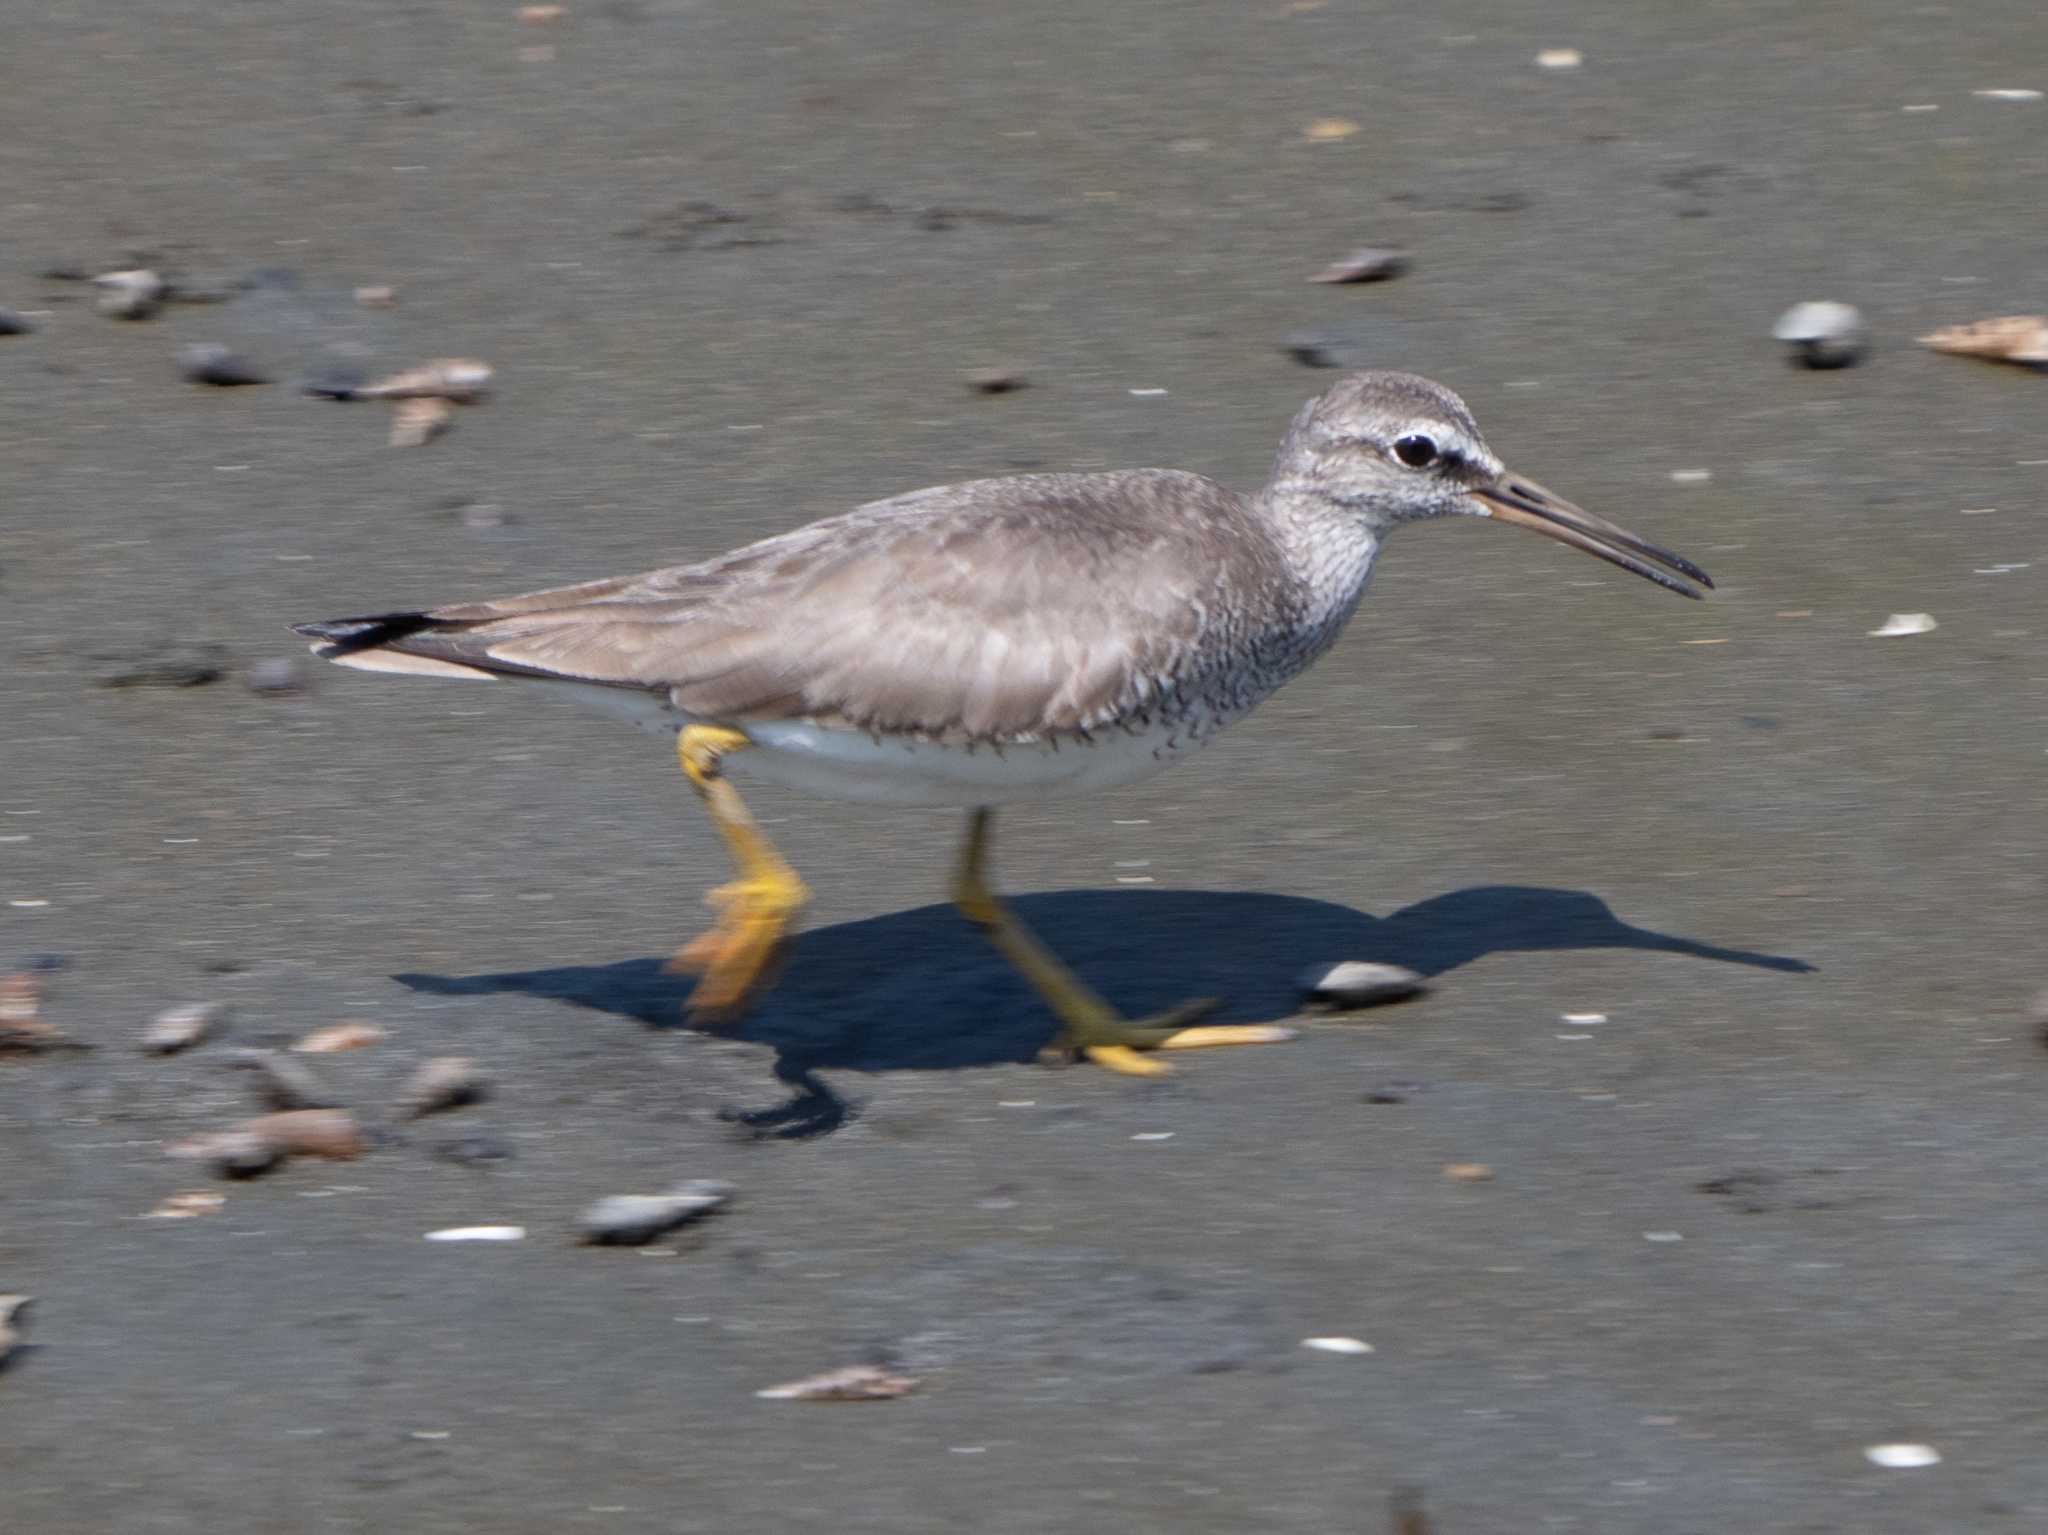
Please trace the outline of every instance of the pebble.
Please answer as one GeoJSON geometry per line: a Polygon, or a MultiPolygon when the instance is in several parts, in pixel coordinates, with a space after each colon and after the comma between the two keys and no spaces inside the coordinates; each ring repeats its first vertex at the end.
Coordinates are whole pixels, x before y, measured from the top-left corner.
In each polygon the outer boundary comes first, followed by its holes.
{"type": "Polygon", "coordinates": [[[179,348],[177,362],[180,373],[187,381],[222,387],[257,385],[271,382],[269,376],[253,363],[220,343],[196,342],[179,348]]]}
{"type": "Polygon", "coordinates": [[[1536,57],[1536,63],[1543,68],[1557,70],[1576,69],[1584,63],[1582,51],[1571,48],[1548,48],[1540,51],[1536,57]]]}
{"type": "Polygon", "coordinates": [[[0,336],[32,334],[36,327],[28,318],[13,310],[0,308],[0,336]]]}
{"type": "Polygon", "coordinates": [[[1472,1183],[1493,1181],[1494,1171],[1488,1164],[1474,1163],[1451,1163],[1443,1165],[1442,1174],[1446,1179],[1456,1182],[1472,1183]]]}
{"type": "Polygon", "coordinates": [[[354,291],[355,302],[364,308],[377,309],[388,309],[396,306],[396,293],[393,287],[385,285],[358,286],[354,291]]]}
{"type": "Polygon", "coordinates": [[[94,685],[107,688],[153,687],[184,688],[208,685],[225,675],[227,655],[222,646],[200,643],[170,642],[133,651],[105,653],[95,656],[94,685]]]}
{"type": "Polygon", "coordinates": [[[294,1051],[302,1053],[338,1053],[375,1045],[387,1038],[385,1030],[367,1022],[351,1021],[316,1030],[292,1045],[294,1051]]]}
{"type": "Polygon", "coordinates": [[[646,1242],[727,1204],[736,1191],[732,1185],[712,1180],[694,1180],[664,1195],[619,1195],[602,1198],[585,1212],[580,1221],[584,1242],[599,1245],[636,1245],[646,1242]]]}
{"type": "Polygon", "coordinates": [[[764,1399],[842,1402],[884,1400],[902,1397],[915,1390],[920,1383],[917,1378],[896,1373],[875,1365],[856,1365],[757,1391],[756,1396],[764,1399]]]}
{"type": "Polygon", "coordinates": [[[1862,315],[1854,306],[1836,301],[1808,301],[1794,305],[1779,316],[1773,327],[1773,338],[1788,345],[1790,358],[1795,364],[1813,369],[1832,369],[1850,366],[1862,358],[1868,336],[1862,315]]]}
{"type": "Polygon", "coordinates": [[[172,1054],[199,1044],[211,1034],[227,1015],[226,1005],[218,1003],[196,1003],[174,1007],[159,1014],[146,1026],[141,1039],[141,1049],[158,1054],[172,1054]]]}
{"type": "Polygon", "coordinates": [[[522,1241],[526,1234],[525,1227],[516,1225],[476,1225],[441,1229],[424,1234],[426,1240],[442,1242],[499,1241],[522,1241]]]}
{"type": "Polygon", "coordinates": [[[257,1135],[286,1153],[318,1156],[338,1160],[354,1159],[369,1148],[361,1128],[347,1111],[336,1108],[310,1108],[275,1112],[252,1119],[237,1128],[237,1132],[257,1135]]]}
{"type": "Polygon", "coordinates": [[[22,1340],[26,1308],[32,1304],[36,1297],[22,1294],[0,1294],[0,1366],[4,1366],[22,1340]]]}
{"type": "Polygon", "coordinates": [[[250,691],[263,694],[287,694],[303,691],[305,684],[305,674],[298,661],[289,657],[262,661],[251,666],[243,673],[243,681],[250,691]]]}
{"type": "Polygon", "coordinates": [[[1939,626],[1932,615],[1924,613],[1897,613],[1889,616],[1881,627],[1868,632],[1868,637],[1897,637],[1914,635],[1933,631],[1939,626]]]}
{"type": "Polygon", "coordinates": [[[1428,984],[1420,974],[1405,967],[1375,962],[1348,961],[1314,966],[1300,974],[1298,986],[1310,1004],[1339,1009],[1357,1008],[1404,999],[1423,992],[1428,984]]]}
{"type": "Polygon", "coordinates": [[[0,976],[0,1027],[41,1027],[40,1008],[45,986],[40,974],[32,969],[0,976]]]}
{"type": "Polygon", "coordinates": [[[133,320],[148,319],[160,308],[167,291],[167,284],[158,273],[146,268],[98,274],[90,279],[100,292],[95,304],[100,313],[111,317],[133,320]]]}
{"type": "Polygon", "coordinates": [[[1014,370],[1003,368],[987,368],[969,373],[967,381],[970,388],[979,394],[992,395],[1017,391],[1027,387],[1028,381],[1019,373],[1014,370]]]}
{"type": "Polygon", "coordinates": [[[485,1133],[444,1138],[434,1143],[430,1149],[435,1156],[461,1165],[472,1166],[511,1159],[514,1154],[511,1145],[501,1137],[485,1133]]]}
{"type": "Polygon", "coordinates": [[[1973,90],[1972,94],[1979,98],[2009,102],[2030,102],[2042,100],[2044,94],[2040,89],[2026,88],[1986,88],[1973,90]]]}
{"type": "Polygon", "coordinates": [[[1917,338],[1921,345],[1946,354],[1978,357],[2031,366],[2048,365],[2048,315],[2017,315],[1993,318],[1947,327],[1917,338]]]}
{"type": "Polygon", "coordinates": [[[471,1058],[450,1056],[429,1059],[415,1071],[400,1090],[396,1111],[404,1118],[418,1118],[441,1110],[481,1102],[489,1095],[489,1083],[471,1058]]]}
{"type": "Polygon", "coordinates": [[[1391,279],[1405,272],[1409,265],[1409,256],[1400,250],[1365,247],[1354,250],[1310,278],[1311,282],[1329,284],[1365,283],[1391,279]]]}
{"type": "Polygon", "coordinates": [[[1303,331],[1290,334],[1281,341],[1280,349],[1297,362],[1306,367],[1336,369],[1344,367],[1348,344],[1340,339],[1325,332],[1303,331]]]}
{"type": "Polygon", "coordinates": [[[250,1178],[266,1172],[284,1161],[286,1149],[266,1135],[247,1129],[237,1129],[198,1136],[166,1147],[165,1156],[205,1162],[221,1177],[250,1178]]]}
{"type": "Polygon", "coordinates": [[[1876,1466],[1893,1469],[1913,1469],[1938,1465],[1942,1457],[1933,1446],[1917,1443],[1881,1443],[1865,1447],[1863,1452],[1866,1459],[1876,1466]]]}
{"type": "Polygon", "coordinates": [[[1321,142],[1340,141],[1354,136],[1361,131],[1360,125],[1352,120],[1334,117],[1327,117],[1312,121],[1303,129],[1303,136],[1310,141],[1321,142]]]}
{"type": "Polygon", "coordinates": [[[237,1052],[232,1061],[234,1067],[256,1073],[258,1094],[264,1103],[273,1110],[318,1109],[337,1107],[336,1101],[304,1064],[274,1050],[244,1049],[237,1052]]]}

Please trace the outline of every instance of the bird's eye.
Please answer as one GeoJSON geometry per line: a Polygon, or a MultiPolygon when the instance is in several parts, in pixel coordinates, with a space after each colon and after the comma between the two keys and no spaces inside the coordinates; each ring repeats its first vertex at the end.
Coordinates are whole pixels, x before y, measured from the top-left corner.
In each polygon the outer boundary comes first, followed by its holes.
{"type": "Polygon", "coordinates": [[[1412,434],[1397,439],[1393,445],[1393,451],[1401,463],[1411,468],[1424,468],[1436,461],[1439,456],[1439,450],[1435,441],[1426,435],[1412,434]]]}

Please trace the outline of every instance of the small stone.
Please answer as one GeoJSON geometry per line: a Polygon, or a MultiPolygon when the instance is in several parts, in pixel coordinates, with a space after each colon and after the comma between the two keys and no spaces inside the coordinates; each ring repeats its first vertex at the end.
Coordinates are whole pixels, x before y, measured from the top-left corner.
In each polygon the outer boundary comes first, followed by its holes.
{"type": "Polygon", "coordinates": [[[115,689],[136,687],[187,688],[211,684],[225,675],[227,654],[223,647],[211,644],[172,642],[128,652],[101,653],[93,658],[97,665],[92,680],[96,686],[115,689]]]}
{"type": "Polygon", "coordinates": [[[34,968],[0,976],[0,1027],[41,1027],[40,1011],[46,983],[34,968]]]}
{"type": "Polygon", "coordinates": [[[243,681],[250,691],[262,694],[282,695],[303,691],[305,684],[304,672],[299,663],[292,658],[278,658],[255,663],[244,672],[243,681]]]}
{"type": "Polygon", "coordinates": [[[1914,1469],[1938,1465],[1942,1457],[1934,1447],[1919,1443],[1882,1443],[1868,1446],[1863,1451],[1865,1458],[1875,1465],[1890,1469],[1914,1469]]]}
{"type": "Polygon", "coordinates": [[[756,1396],[763,1399],[844,1402],[886,1400],[902,1397],[915,1390],[920,1383],[917,1378],[892,1372],[876,1365],[856,1365],[757,1391],[756,1396]]]}
{"type": "Polygon", "coordinates": [[[351,1115],[340,1108],[319,1108],[273,1112],[245,1122],[234,1133],[254,1134],[287,1153],[317,1156],[337,1160],[353,1160],[369,1148],[366,1137],[351,1115]]]}
{"type": "Polygon", "coordinates": [[[0,1368],[4,1366],[22,1342],[27,1309],[36,1298],[23,1294],[0,1294],[0,1368]]]}
{"type": "Polygon", "coordinates": [[[375,1045],[388,1037],[383,1029],[363,1021],[352,1020],[313,1031],[295,1043],[291,1049],[301,1053],[339,1053],[375,1045]]]}
{"type": "Polygon", "coordinates": [[[1362,1102],[1378,1105],[1397,1105],[1406,1103],[1418,1089],[1418,1084],[1406,1082],[1390,1082],[1368,1089],[1362,1096],[1362,1102]]]}
{"type": "Polygon", "coordinates": [[[396,1109],[402,1117],[417,1118],[446,1109],[480,1102],[489,1095],[489,1084],[472,1059],[461,1057],[437,1057],[424,1062],[401,1088],[396,1109]]]}
{"type": "Polygon", "coordinates": [[[231,1064],[236,1068],[249,1070],[255,1075],[258,1098],[269,1108],[278,1111],[337,1107],[337,1102],[304,1064],[274,1050],[243,1049],[236,1052],[231,1064]]]}
{"type": "Polygon", "coordinates": [[[1405,967],[1375,962],[1348,961],[1314,966],[1301,974],[1298,984],[1310,1004],[1339,1009],[1357,1008],[1400,1000],[1421,993],[1428,986],[1422,975],[1405,967]]]}
{"type": "Polygon", "coordinates": [[[178,370],[187,381],[222,387],[257,385],[270,382],[269,376],[254,364],[225,346],[217,343],[199,342],[181,347],[177,355],[178,370]]]}
{"type": "Polygon", "coordinates": [[[1442,1172],[1444,1177],[1450,1181],[1468,1183],[1488,1182],[1493,1180],[1494,1174],[1493,1170],[1488,1164],[1472,1163],[1450,1163],[1444,1165],[1442,1172]]]}
{"type": "Polygon", "coordinates": [[[2042,100],[2044,95],[2042,90],[2031,88],[1986,88],[1973,90],[1973,96],[1984,99],[2006,102],[2033,102],[2042,100]]]}
{"type": "Polygon", "coordinates": [[[435,1156],[461,1165],[472,1166],[510,1160],[514,1154],[512,1146],[501,1137],[484,1132],[441,1139],[429,1147],[435,1156]]]}
{"type": "Polygon", "coordinates": [[[165,1147],[165,1156],[205,1162],[221,1177],[246,1178],[257,1176],[277,1166],[286,1157],[286,1149],[267,1135],[246,1128],[202,1135],[165,1147]]]}
{"type": "Polygon", "coordinates": [[[425,1240],[441,1242],[498,1242],[523,1240],[526,1234],[525,1227],[517,1225],[476,1225],[463,1227],[445,1228],[425,1234],[425,1240]]]}
{"type": "Polygon", "coordinates": [[[987,368],[972,372],[968,377],[968,385],[973,391],[986,395],[994,395],[1017,391],[1027,387],[1027,380],[1019,373],[1014,370],[1003,368],[987,368]]]}
{"type": "Polygon", "coordinates": [[[1279,348],[1301,365],[1313,368],[1339,369],[1346,366],[1345,357],[1349,350],[1348,343],[1325,332],[1315,331],[1293,332],[1282,340],[1279,348]]]}
{"type": "Polygon", "coordinates": [[[694,1180],[665,1195],[617,1195],[601,1199],[583,1214],[580,1223],[585,1243],[601,1245],[639,1245],[717,1209],[729,1202],[736,1191],[732,1185],[712,1180],[694,1180]]]}
{"type": "Polygon", "coordinates": [[[1932,615],[1924,613],[1897,613],[1889,616],[1881,627],[1868,632],[1868,637],[1898,637],[1915,635],[1933,631],[1939,626],[1932,615]]]}
{"type": "Polygon", "coordinates": [[[0,308],[0,336],[32,334],[36,327],[28,318],[13,310],[0,308]]]}
{"type": "Polygon", "coordinates": [[[1554,70],[1566,70],[1579,68],[1584,61],[1582,52],[1578,49],[1561,47],[1541,50],[1535,58],[1539,67],[1554,70]]]}
{"type": "Polygon", "coordinates": [[[110,317],[132,320],[146,319],[155,314],[163,302],[167,289],[164,279],[152,270],[136,269],[99,274],[90,280],[100,291],[96,304],[99,312],[110,317]]]}
{"type": "Polygon", "coordinates": [[[144,1029],[140,1047],[150,1053],[169,1054],[184,1050],[200,1043],[211,1034],[227,1015],[226,1005],[218,1003],[199,1003],[177,1006],[158,1014],[144,1029]]]}
{"type": "Polygon", "coordinates": [[[1409,257],[1399,250],[1365,247],[1352,251],[1309,279],[1312,282],[1326,284],[1366,283],[1387,280],[1402,274],[1409,266],[1409,257]]]}
{"type": "Polygon", "coordinates": [[[355,301],[362,307],[372,309],[388,309],[396,306],[396,293],[393,287],[385,285],[360,286],[354,290],[355,301]]]}
{"type": "Polygon", "coordinates": [[[565,12],[565,6],[558,4],[529,4],[519,7],[516,15],[521,22],[538,24],[551,22],[561,19],[565,12]]]}
{"type": "Polygon", "coordinates": [[[1867,335],[1862,315],[1854,306],[1834,301],[1809,301],[1793,305],[1780,316],[1773,326],[1773,338],[1788,345],[1791,362],[1812,369],[1833,369],[1851,366],[1863,356],[1867,335]]]}

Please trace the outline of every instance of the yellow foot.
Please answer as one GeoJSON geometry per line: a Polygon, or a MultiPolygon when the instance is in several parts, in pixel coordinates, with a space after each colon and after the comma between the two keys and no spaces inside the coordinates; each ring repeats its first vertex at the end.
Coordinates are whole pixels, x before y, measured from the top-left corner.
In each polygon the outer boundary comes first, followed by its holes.
{"type": "Polygon", "coordinates": [[[1195,1021],[1221,1005],[1216,999],[1198,999],[1147,1019],[1127,1021],[1115,1017],[1091,1018],[1065,1028],[1055,1046],[1112,1070],[1129,1075],[1156,1076],[1168,1074],[1171,1068],[1141,1052],[1284,1042],[1295,1037],[1295,1030],[1275,1025],[1235,1025],[1195,1026],[1195,1021]]]}
{"type": "Polygon", "coordinates": [[[708,892],[706,902],[723,909],[715,927],[680,948],[666,967],[672,972],[695,973],[699,978],[687,1005],[692,1016],[712,1022],[727,1020],[737,1015],[760,984],[804,899],[803,888],[791,881],[771,877],[738,880],[708,892]]]}

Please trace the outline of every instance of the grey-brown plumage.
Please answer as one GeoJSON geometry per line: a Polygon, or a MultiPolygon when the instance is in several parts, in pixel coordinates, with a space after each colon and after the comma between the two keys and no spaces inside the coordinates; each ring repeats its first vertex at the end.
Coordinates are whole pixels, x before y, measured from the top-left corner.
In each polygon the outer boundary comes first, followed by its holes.
{"type": "MultiPolygon", "coordinates": [[[[937,740],[1016,742],[1089,732],[1181,710],[1234,718],[1325,650],[1362,591],[1383,533],[1397,522],[1461,511],[1490,515],[1484,496],[1508,483],[1457,397],[1412,375],[1367,373],[1345,379],[1296,417],[1265,489],[1247,497],[1197,475],[1163,469],[1009,477],[927,489],[884,500],[706,561],[500,599],[300,626],[325,657],[376,669],[544,676],[662,694],[680,717],[731,722],[800,718],[871,733],[906,733],[937,740]],[[1390,445],[1421,436],[1438,446],[1436,461],[1419,469],[1400,462],[1390,445]]],[[[1554,530],[1586,523],[1621,546],[1592,550],[1684,591],[1629,550],[1705,581],[1698,570],[1534,491],[1554,530]]]]}

